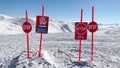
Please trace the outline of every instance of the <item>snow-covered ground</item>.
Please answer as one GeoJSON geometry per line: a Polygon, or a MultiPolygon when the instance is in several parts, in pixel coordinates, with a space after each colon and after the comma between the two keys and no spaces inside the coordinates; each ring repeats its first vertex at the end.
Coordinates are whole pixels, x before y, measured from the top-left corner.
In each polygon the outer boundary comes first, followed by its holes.
{"type": "MultiPolygon", "coordinates": [[[[7,25],[2,29],[0,28],[2,30],[4,30],[9,27],[10,28],[19,32],[14,34],[11,31],[8,35],[7,32],[6,35],[1,34],[2,33],[6,32],[5,31],[1,31],[0,32],[0,68],[119,68],[120,66],[120,41],[120,26],[115,24],[107,25],[108,24],[103,24],[99,25],[99,29],[95,34],[95,39],[94,46],[95,44],[94,53],[94,61],[91,62],[90,60],[91,38],[91,33],[88,32],[88,39],[82,41],[82,53],[81,60],[82,61],[78,62],[78,53],[79,41],[74,40],[74,25],[72,25],[72,23],[67,24],[63,22],[55,22],[55,20],[51,20],[51,23],[49,24],[52,31],[48,34],[44,34],[43,37],[42,53],[42,57],[40,58],[37,57],[39,46],[39,34],[34,32],[30,33],[30,47],[31,59],[27,59],[26,42],[26,34],[22,32],[21,28],[20,27],[21,24],[16,22],[24,22],[24,18],[17,18],[13,20],[13,18],[9,18],[9,19],[0,20],[4,22],[0,22],[0,26],[1,27],[3,27],[2,25],[7,25]],[[12,26],[9,25],[14,25],[12,26]],[[13,27],[14,26],[15,26],[15,28],[13,27]],[[56,32],[55,30],[56,28],[56,32]]],[[[35,23],[33,19],[29,19],[34,22],[32,25],[35,23]]]]}

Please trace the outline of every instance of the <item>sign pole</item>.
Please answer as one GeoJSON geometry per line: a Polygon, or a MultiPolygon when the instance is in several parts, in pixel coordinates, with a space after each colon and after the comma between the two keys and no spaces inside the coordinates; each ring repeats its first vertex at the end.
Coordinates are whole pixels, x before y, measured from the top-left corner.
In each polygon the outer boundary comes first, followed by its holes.
{"type": "MultiPolygon", "coordinates": [[[[42,45],[42,33],[40,33],[40,44],[39,49],[38,58],[41,57],[41,53],[42,45]]],[[[42,18],[44,15],[44,6],[42,6],[42,18]]]]}
{"type": "MultiPolygon", "coordinates": [[[[80,38],[79,48],[78,61],[82,60],[81,59],[82,46],[82,40],[80,38]]],[[[80,22],[82,22],[83,14],[83,9],[81,9],[81,17],[80,22]]]]}
{"type": "Polygon", "coordinates": [[[92,31],[92,41],[91,45],[92,43],[91,52],[91,61],[93,61],[94,53],[94,33],[92,31]]]}
{"type": "Polygon", "coordinates": [[[78,61],[82,60],[81,59],[81,50],[82,52],[81,48],[82,50],[81,46],[82,48],[81,42],[82,44],[82,40],[80,40],[79,49],[78,61]]]}
{"type": "Polygon", "coordinates": [[[26,22],[28,22],[28,13],[26,9],[26,22]]]}
{"type": "Polygon", "coordinates": [[[94,5],[92,8],[92,23],[94,20],[94,5]]]}
{"type": "Polygon", "coordinates": [[[27,58],[30,59],[30,52],[29,39],[29,31],[30,33],[32,29],[32,25],[28,22],[28,13],[26,9],[26,21],[23,23],[22,28],[25,33],[26,33],[26,39],[27,37],[26,42],[27,46],[26,44],[27,50],[27,58]]]}
{"type": "MultiPolygon", "coordinates": [[[[28,59],[30,59],[30,51],[29,40],[29,34],[27,32],[27,49],[28,55],[28,59]]],[[[26,9],[26,22],[28,22],[28,13],[26,9]]]]}
{"type": "Polygon", "coordinates": [[[42,16],[44,16],[44,4],[42,7],[42,16]]]}
{"type": "MultiPolygon", "coordinates": [[[[91,50],[91,61],[95,60],[94,59],[93,56],[94,58],[94,32],[92,32],[92,40],[91,45],[92,43],[91,50]]],[[[92,7],[92,23],[94,20],[94,7],[92,7]]]]}
{"type": "Polygon", "coordinates": [[[40,45],[39,50],[38,57],[41,57],[41,53],[42,45],[42,33],[40,33],[40,45]]]}
{"type": "Polygon", "coordinates": [[[92,22],[89,23],[87,29],[88,27],[88,29],[92,34],[92,35],[91,38],[92,36],[91,43],[91,61],[95,60],[94,59],[94,32],[96,32],[98,28],[98,24],[94,21],[94,5],[92,8],[92,22]]]}
{"type": "Polygon", "coordinates": [[[27,33],[26,32],[27,36],[27,50],[28,56],[27,54],[28,58],[29,60],[30,58],[30,51],[29,40],[29,34],[27,33]]]}
{"type": "Polygon", "coordinates": [[[81,9],[81,17],[80,22],[82,22],[83,18],[83,9],[81,9]]]}

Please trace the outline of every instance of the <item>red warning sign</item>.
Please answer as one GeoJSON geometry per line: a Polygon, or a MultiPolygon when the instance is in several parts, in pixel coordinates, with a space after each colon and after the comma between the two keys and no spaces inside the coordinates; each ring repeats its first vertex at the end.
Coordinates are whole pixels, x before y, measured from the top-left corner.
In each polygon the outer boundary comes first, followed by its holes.
{"type": "Polygon", "coordinates": [[[24,22],[22,26],[23,31],[26,33],[27,33],[31,32],[32,28],[32,25],[28,22],[24,22]]]}
{"type": "Polygon", "coordinates": [[[87,22],[76,22],[75,25],[75,40],[86,40],[87,38],[87,22]]]}
{"type": "Polygon", "coordinates": [[[49,17],[45,16],[37,16],[36,19],[36,33],[43,33],[47,34],[48,33],[48,29],[49,17]]]}
{"type": "Polygon", "coordinates": [[[97,23],[93,21],[92,23],[91,21],[88,25],[88,30],[91,32],[96,32],[98,28],[98,24],[97,23]]]}

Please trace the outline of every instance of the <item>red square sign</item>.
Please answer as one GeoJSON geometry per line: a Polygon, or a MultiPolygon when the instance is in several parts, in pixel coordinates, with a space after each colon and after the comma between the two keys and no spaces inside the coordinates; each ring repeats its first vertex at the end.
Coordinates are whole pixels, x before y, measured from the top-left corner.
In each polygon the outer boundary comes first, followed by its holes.
{"type": "Polygon", "coordinates": [[[45,16],[37,16],[36,19],[36,33],[40,33],[47,34],[48,33],[48,29],[49,17],[45,16]]]}
{"type": "Polygon", "coordinates": [[[75,40],[86,40],[87,38],[87,22],[76,22],[75,25],[75,40]]]}

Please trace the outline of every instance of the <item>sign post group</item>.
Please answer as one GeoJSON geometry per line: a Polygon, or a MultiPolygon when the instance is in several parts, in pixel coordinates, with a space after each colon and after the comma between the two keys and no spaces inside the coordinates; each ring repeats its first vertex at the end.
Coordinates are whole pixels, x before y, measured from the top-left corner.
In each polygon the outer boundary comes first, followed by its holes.
{"type": "MultiPolygon", "coordinates": [[[[44,6],[42,6],[42,16],[36,16],[36,30],[35,28],[36,33],[40,33],[40,44],[38,54],[38,58],[41,57],[42,43],[42,34],[47,34],[48,33],[48,29],[49,17],[48,16],[44,16],[44,6]]],[[[23,23],[22,28],[25,33],[26,33],[27,39],[27,43],[26,41],[27,45],[27,56],[29,60],[30,58],[30,51],[29,38],[29,33],[30,33],[32,29],[32,25],[28,22],[28,13],[26,10],[26,22],[23,23]]]]}
{"type": "MultiPolygon", "coordinates": [[[[80,41],[79,46],[79,48],[78,53],[79,51],[78,56],[78,61],[82,60],[81,59],[82,45],[82,40],[87,40],[87,30],[88,30],[92,33],[91,46],[91,61],[95,60],[94,59],[93,56],[94,58],[94,32],[96,32],[98,28],[98,24],[94,21],[94,5],[92,8],[92,21],[90,23],[86,22],[84,22],[82,21],[83,17],[83,9],[81,9],[81,14],[80,12],[81,16],[80,14],[81,19],[80,17],[80,22],[75,22],[75,40],[79,40],[80,41]]],[[[48,32],[49,17],[48,16],[44,16],[44,6],[42,6],[42,14],[43,15],[39,16],[40,15],[36,16],[36,30],[35,28],[36,33],[40,33],[40,44],[38,54],[38,58],[41,57],[42,43],[42,37],[43,39],[42,34],[47,34],[48,32]]],[[[27,47],[27,56],[29,60],[30,58],[30,52],[29,37],[29,33],[30,33],[32,29],[32,25],[28,22],[28,13],[26,9],[26,21],[23,23],[22,28],[25,33],[26,33],[27,41],[26,39],[27,47]]]]}
{"type": "Polygon", "coordinates": [[[76,22],[75,25],[75,40],[80,40],[79,48],[78,52],[79,51],[78,57],[78,61],[82,60],[81,59],[82,45],[82,40],[87,40],[87,30],[88,30],[92,33],[91,46],[91,61],[93,61],[94,53],[94,32],[96,32],[98,28],[98,24],[94,21],[94,5],[92,8],[92,22],[89,23],[89,24],[86,22],[82,22],[83,14],[83,9],[81,9],[81,18],[80,22],[76,22]]]}

